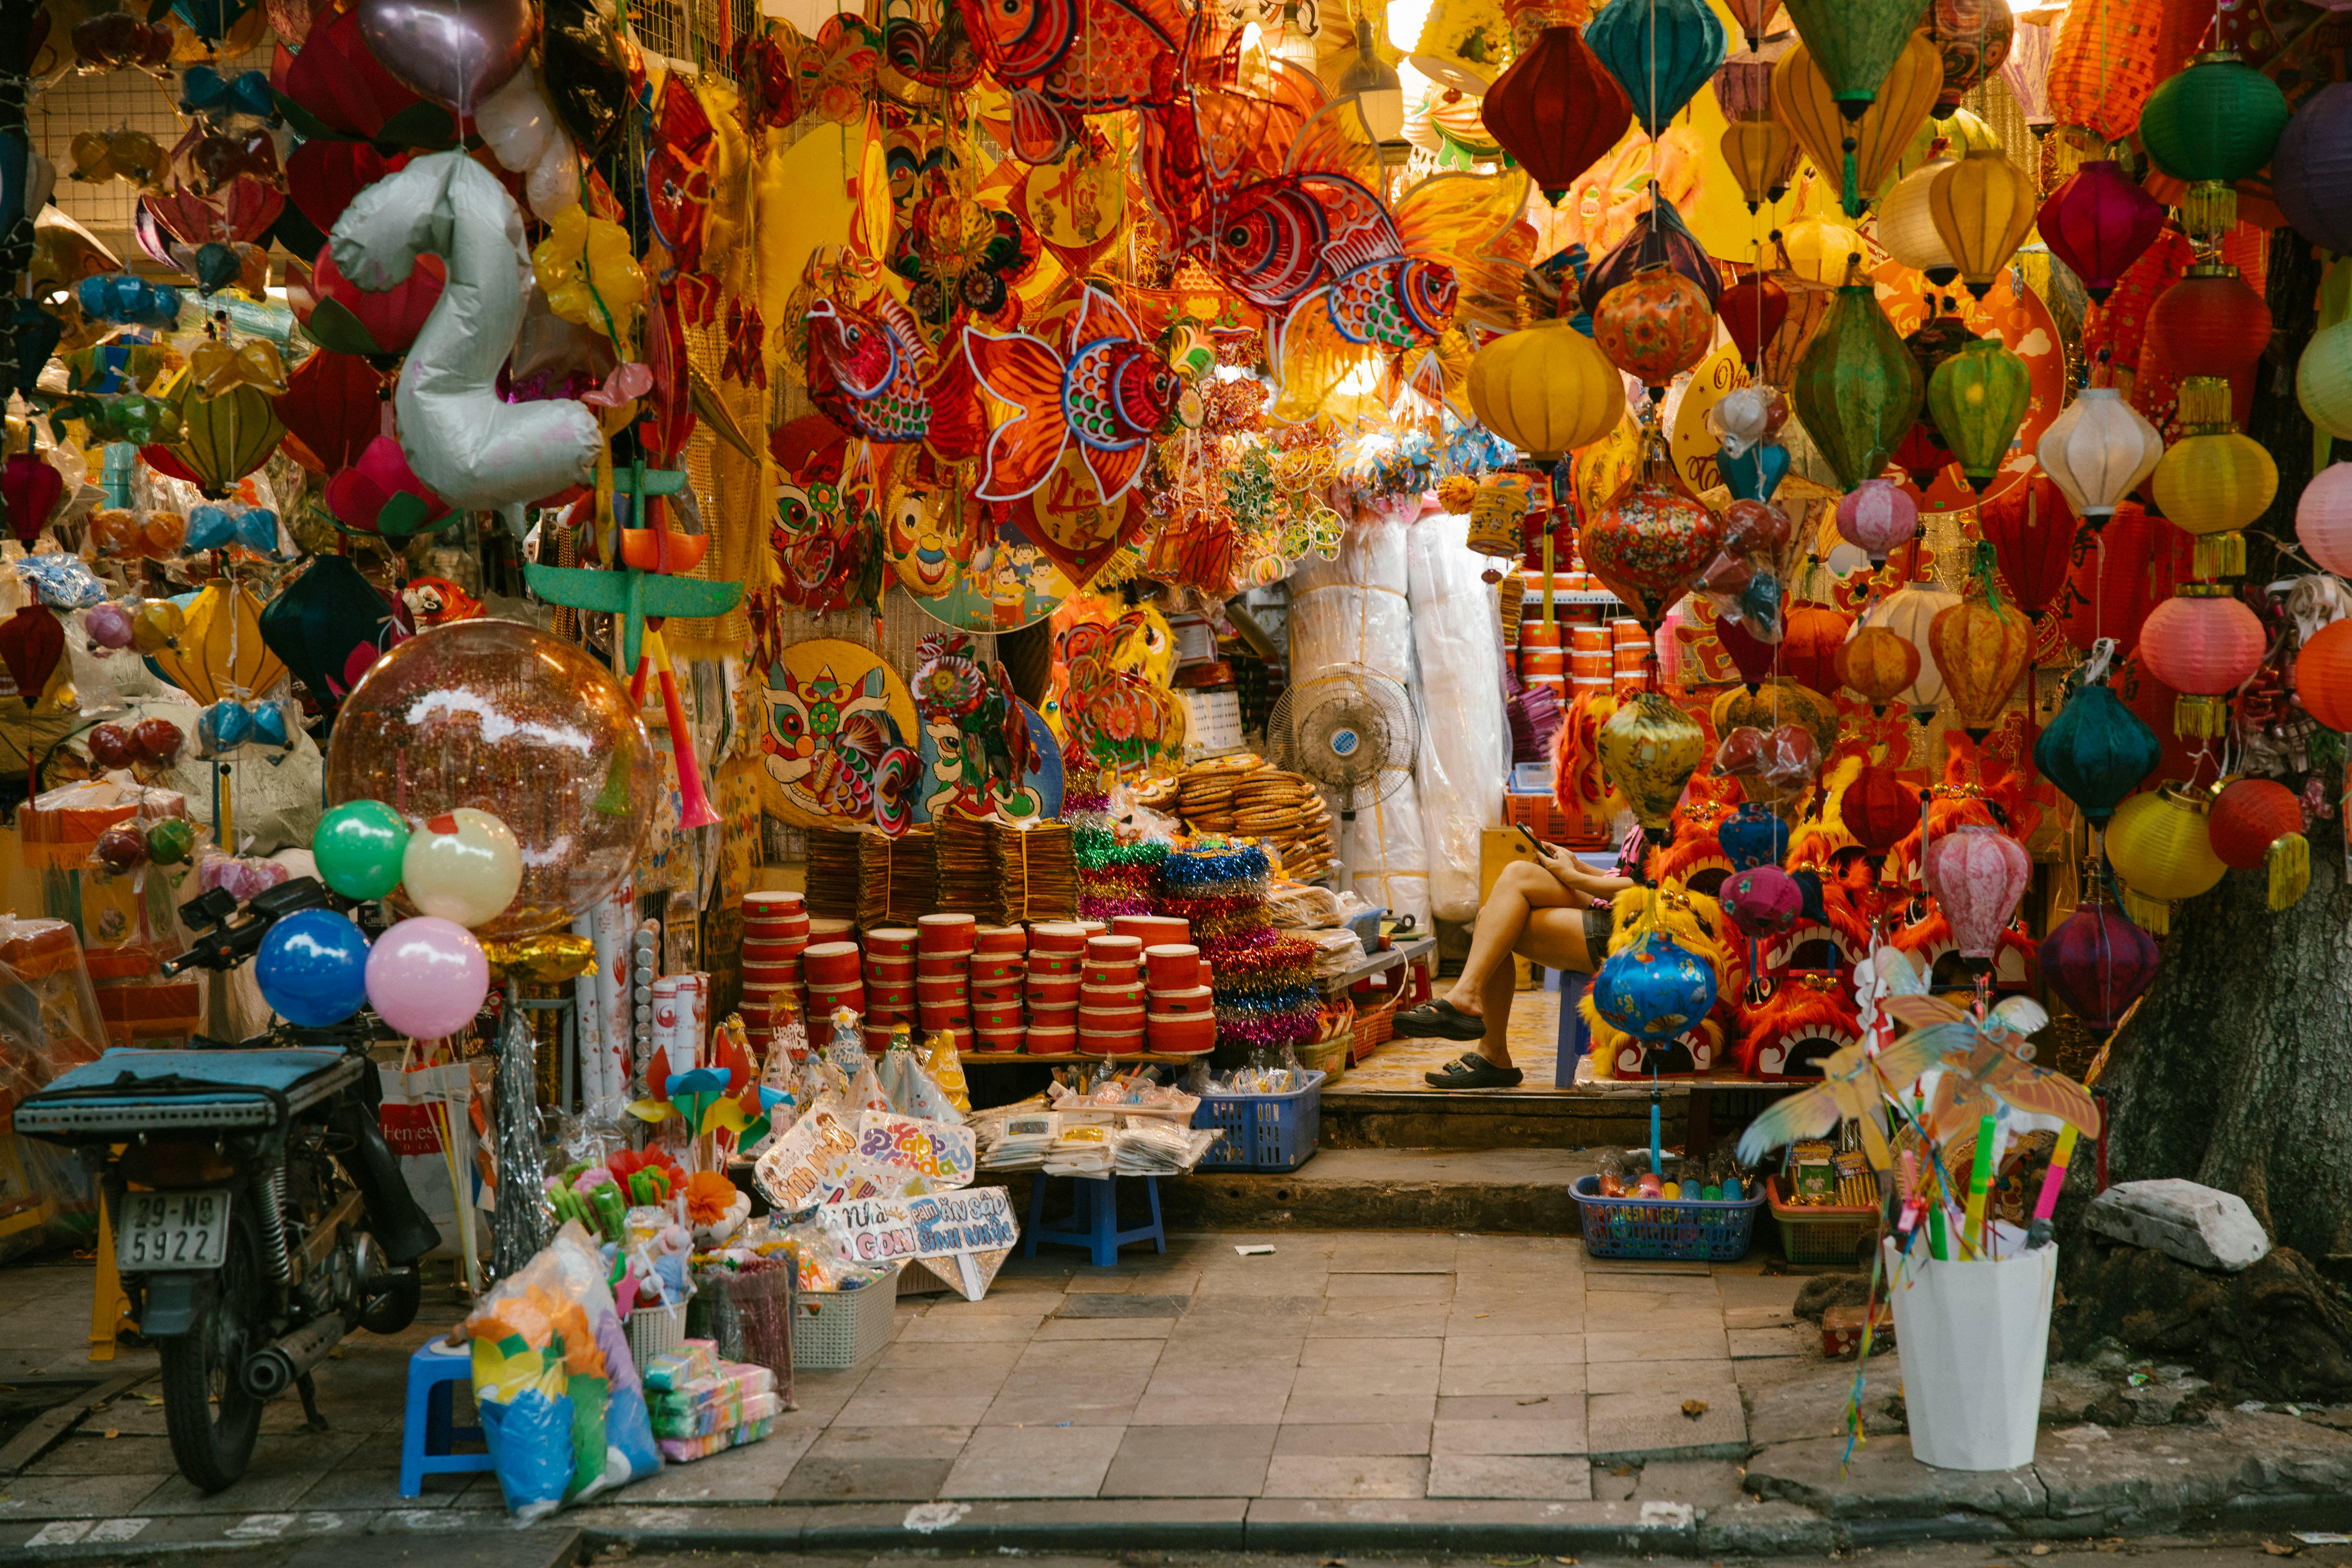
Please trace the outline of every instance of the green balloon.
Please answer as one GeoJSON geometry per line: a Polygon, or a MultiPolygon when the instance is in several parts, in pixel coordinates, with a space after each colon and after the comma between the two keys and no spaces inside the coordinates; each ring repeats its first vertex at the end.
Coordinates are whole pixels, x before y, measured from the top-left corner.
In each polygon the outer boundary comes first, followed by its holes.
{"type": "Polygon", "coordinates": [[[399,884],[409,830],[400,815],[383,802],[359,799],[334,807],[322,816],[310,847],[321,878],[331,889],[347,898],[365,901],[384,898],[399,884]]]}

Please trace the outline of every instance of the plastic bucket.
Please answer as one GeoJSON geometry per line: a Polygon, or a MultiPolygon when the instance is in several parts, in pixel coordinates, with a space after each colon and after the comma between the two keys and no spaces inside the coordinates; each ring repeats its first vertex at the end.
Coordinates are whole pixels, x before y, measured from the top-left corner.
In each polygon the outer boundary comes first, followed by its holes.
{"type": "Polygon", "coordinates": [[[1883,1243],[1893,1303],[1913,1455],[1923,1463],[1944,1468],[1978,1471],[2010,1470],[2033,1461],[2058,1252],[2054,1244],[1993,1262],[1919,1260],[1906,1264],[1899,1279],[1892,1239],[1883,1243]]]}

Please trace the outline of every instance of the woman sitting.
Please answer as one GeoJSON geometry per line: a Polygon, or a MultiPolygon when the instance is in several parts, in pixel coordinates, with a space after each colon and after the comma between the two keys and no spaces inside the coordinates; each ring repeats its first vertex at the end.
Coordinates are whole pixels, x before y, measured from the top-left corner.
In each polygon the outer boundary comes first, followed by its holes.
{"type": "Polygon", "coordinates": [[[1504,868],[1477,914],[1469,954],[1451,992],[1395,1019],[1394,1032],[1398,1037],[1479,1042],[1478,1047],[1425,1077],[1433,1088],[1451,1089],[1516,1088],[1524,1076],[1512,1063],[1507,1028],[1517,979],[1509,958],[1515,953],[1544,967],[1591,974],[1606,955],[1612,915],[1607,900],[1633,883],[1626,878],[1601,874],[1554,846],[1538,845],[1538,861],[1517,861],[1504,868]]]}

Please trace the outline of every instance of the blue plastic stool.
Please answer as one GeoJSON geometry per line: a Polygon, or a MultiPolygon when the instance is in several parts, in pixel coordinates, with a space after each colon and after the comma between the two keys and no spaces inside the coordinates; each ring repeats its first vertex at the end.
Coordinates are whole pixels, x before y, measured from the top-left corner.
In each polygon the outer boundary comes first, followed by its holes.
{"type": "Polygon", "coordinates": [[[428,1474],[486,1472],[494,1468],[488,1452],[459,1454],[451,1451],[457,1442],[480,1443],[486,1440],[481,1426],[453,1425],[454,1386],[471,1378],[470,1351],[438,1337],[418,1349],[411,1358],[404,1428],[399,1494],[405,1500],[421,1497],[424,1479],[428,1474]]]}
{"type": "Polygon", "coordinates": [[[1162,1255],[1166,1251],[1156,1176],[1143,1176],[1150,1212],[1150,1224],[1124,1231],[1118,1229],[1115,1175],[1075,1177],[1075,1205],[1072,1211],[1050,1227],[1043,1219],[1048,1176],[1040,1170],[1033,1179],[1024,1256],[1034,1258],[1039,1243],[1089,1248],[1094,1267],[1115,1267],[1121,1246],[1148,1238],[1162,1255]]]}
{"type": "Polygon", "coordinates": [[[1576,972],[1552,971],[1547,985],[1556,990],[1559,998],[1556,1050],[1555,1086],[1565,1089],[1574,1083],[1579,1062],[1591,1049],[1590,1028],[1577,1005],[1591,984],[1592,975],[1576,972]]]}

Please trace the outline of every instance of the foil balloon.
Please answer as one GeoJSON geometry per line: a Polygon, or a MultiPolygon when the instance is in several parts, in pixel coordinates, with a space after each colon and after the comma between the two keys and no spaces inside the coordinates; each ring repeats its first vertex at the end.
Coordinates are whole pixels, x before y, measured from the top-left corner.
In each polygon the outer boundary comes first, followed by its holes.
{"type": "Polygon", "coordinates": [[[516,340],[522,318],[521,281],[530,268],[520,212],[494,175],[460,152],[425,156],[360,193],[337,223],[331,241],[337,268],[362,289],[384,290],[401,284],[424,253],[445,255],[448,270],[444,290],[404,364],[394,401],[401,444],[418,479],[454,507],[509,510],[519,525],[520,505],[590,481],[605,438],[588,407],[565,398],[508,405],[497,395],[495,378],[516,340]]]}
{"type": "Polygon", "coordinates": [[[424,98],[468,117],[479,102],[500,88],[524,62],[536,27],[530,0],[358,0],[355,7],[362,35],[371,53],[397,80],[424,98]]]}
{"type": "Polygon", "coordinates": [[[1627,799],[1642,826],[1654,831],[1670,830],[1671,815],[1691,776],[1705,757],[1706,741],[1703,730],[1668,699],[1655,692],[1646,692],[1621,704],[1598,733],[1597,745],[1605,776],[1627,799]]]}

